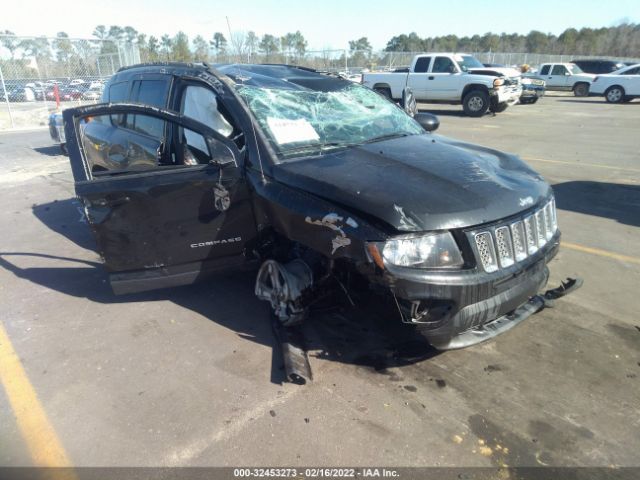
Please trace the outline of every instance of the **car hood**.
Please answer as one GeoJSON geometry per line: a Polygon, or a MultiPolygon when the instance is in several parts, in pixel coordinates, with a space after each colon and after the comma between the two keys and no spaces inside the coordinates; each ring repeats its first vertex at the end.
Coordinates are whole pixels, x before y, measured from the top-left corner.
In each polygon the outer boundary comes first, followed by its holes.
{"type": "Polygon", "coordinates": [[[408,232],[460,228],[478,225],[514,215],[545,200],[551,193],[550,186],[518,157],[476,145],[456,141],[432,134],[403,137],[349,148],[323,155],[294,160],[275,165],[273,171],[275,180],[326,199],[363,217],[383,222],[394,230],[408,232]]]}
{"type": "Polygon", "coordinates": [[[514,68],[508,67],[481,67],[483,68],[477,67],[479,68],[470,68],[469,72],[473,73],[490,72],[494,72],[498,75],[502,75],[508,77],[518,77],[522,76],[522,73],[514,68]]]}

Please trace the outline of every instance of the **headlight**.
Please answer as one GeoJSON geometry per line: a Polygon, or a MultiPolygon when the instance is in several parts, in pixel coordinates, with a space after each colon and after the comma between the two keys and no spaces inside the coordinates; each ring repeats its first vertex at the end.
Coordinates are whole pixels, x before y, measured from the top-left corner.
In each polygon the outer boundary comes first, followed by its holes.
{"type": "Polygon", "coordinates": [[[498,87],[504,85],[505,81],[503,78],[496,78],[495,80],[494,78],[493,85],[494,87],[498,87]]]}
{"type": "Polygon", "coordinates": [[[401,237],[392,239],[382,244],[378,244],[382,251],[382,258],[384,263],[402,267],[423,268],[455,268],[463,265],[463,260],[459,249],[455,241],[449,232],[412,237],[401,237]]]}

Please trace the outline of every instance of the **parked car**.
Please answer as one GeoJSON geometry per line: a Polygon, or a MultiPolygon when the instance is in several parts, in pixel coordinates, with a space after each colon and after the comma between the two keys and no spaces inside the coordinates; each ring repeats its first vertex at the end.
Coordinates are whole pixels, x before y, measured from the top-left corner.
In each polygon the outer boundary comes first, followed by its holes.
{"type": "Polygon", "coordinates": [[[409,72],[363,73],[362,84],[391,99],[401,100],[404,89],[410,87],[418,101],[434,103],[462,104],[465,113],[470,116],[477,117],[484,115],[487,111],[500,112],[518,101],[522,90],[517,77],[507,82],[504,77],[476,74],[473,69],[484,69],[483,65],[471,55],[446,53],[418,54],[413,59],[409,72]]]}
{"type": "Polygon", "coordinates": [[[577,65],[570,63],[546,63],[539,66],[539,74],[526,73],[525,76],[542,78],[545,82],[546,90],[567,91],[573,91],[575,96],[587,96],[589,92],[589,87],[596,75],[584,73],[577,65]]]}
{"type": "Polygon", "coordinates": [[[346,73],[340,73],[340,76],[345,79],[351,81],[351,82],[360,83],[362,82],[362,74],[356,74],[348,73],[344,72],[346,73]]]}
{"type": "MultiPolygon", "coordinates": [[[[439,349],[459,348],[481,342],[507,330],[543,308],[548,298],[538,293],[548,281],[548,263],[559,249],[559,238],[552,187],[517,156],[432,134],[438,119],[425,113],[410,117],[403,110],[366,87],[337,77],[289,66],[229,65],[216,70],[201,64],[163,64],[121,68],[105,87],[103,103],[63,111],[66,139],[75,186],[116,294],[194,283],[229,269],[256,268],[256,297],[269,302],[275,316],[284,326],[302,321],[317,300],[332,291],[348,292],[357,300],[359,291],[375,291],[375,299],[394,309],[394,321],[407,323],[439,349]]],[[[579,285],[573,281],[562,290],[564,294],[579,285]]]]}
{"type": "Polygon", "coordinates": [[[607,102],[612,103],[617,103],[628,102],[636,98],[640,97],[640,64],[628,66],[610,74],[600,75],[595,78],[591,86],[590,95],[597,96],[604,96],[607,102]]]}
{"type": "Polygon", "coordinates": [[[625,65],[623,62],[603,59],[579,59],[570,61],[579,67],[583,72],[593,74],[606,74],[611,73],[624,67],[625,65]]]}
{"type": "Polygon", "coordinates": [[[96,101],[100,99],[102,95],[102,89],[100,88],[93,88],[84,92],[81,97],[84,100],[91,100],[96,101]]]}
{"type": "Polygon", "coordinates": [[[522,94],[520,98],[520,104],[532,104],[536,103],[539,99],[545,95],[546,87],[545,81],[538,77],[524,77],[522,80],[522,94]]]}
{"type": "Polygon", "coordinates": [[[7,89],[7,94],[9,102],[31,102],[36,100],[36,96],[34,90],[28,87],[14,87],[10,89],[7,89]]]}
{"type": "Polygon", "coordinates": [[[68,101],[77,100],[81,99],[82,95],[83,95],[84,89],[76,88],[65,88],[60,90],[59,95],[61,101],[68,101]]]}
{"type": "Polygon", "coordinates": [[[492,67],[485,65],[484,69],[476,68],[469,70],[473,73],[503,78],[506,85],[520,85],[522,92],[519,99],[520,103],[525,104],[529,104],[536,103],[540,97],[544,96],[545,90],[545,82],[535,77],[521,77],[521,72],[513,68],[497,65],[492,67]]]}

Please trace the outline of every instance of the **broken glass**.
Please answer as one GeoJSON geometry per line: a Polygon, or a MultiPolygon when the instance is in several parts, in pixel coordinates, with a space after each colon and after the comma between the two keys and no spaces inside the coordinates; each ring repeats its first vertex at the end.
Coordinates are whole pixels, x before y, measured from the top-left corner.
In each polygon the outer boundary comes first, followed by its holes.
{"type": "Polygon", "coordinates": [[[402,110],[376,93],[364,87],[350,83],[340,88],[328,91],[294,88],[264,88],[247,85],[237,85],[238,92],[245,101],[278,154],[283,159],[312,154],[349,146],[357,145],[395,137],[425,133],[422,127],[402,110]]]}

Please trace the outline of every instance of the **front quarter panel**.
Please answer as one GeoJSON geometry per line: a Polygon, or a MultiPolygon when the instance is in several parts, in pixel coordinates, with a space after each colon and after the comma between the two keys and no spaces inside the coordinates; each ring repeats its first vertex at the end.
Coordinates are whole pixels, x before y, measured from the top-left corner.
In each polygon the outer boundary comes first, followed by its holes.
{"type": "Polygon", "coordinates": [[[249,178],[256,194],[255,210],[258,228],[261,232],[270,228],[280,235],[310,248],[330,259],[346,258],[358,263],[368,261],[365,241],[383,241],[387,236],[362,218],[330,202],[309,193],[269,179],[264,180],[257,174],[249,172],[249,178]]]}

